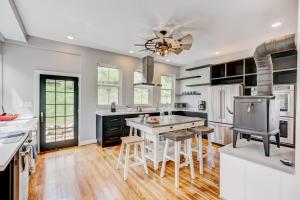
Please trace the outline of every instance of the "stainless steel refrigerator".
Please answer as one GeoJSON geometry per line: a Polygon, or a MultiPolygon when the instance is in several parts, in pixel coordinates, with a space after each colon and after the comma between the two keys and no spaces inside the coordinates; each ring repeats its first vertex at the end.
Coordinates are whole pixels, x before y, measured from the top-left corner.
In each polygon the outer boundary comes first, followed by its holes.
{"type": "Polygon", "coordinates": [[[208,127],[212,127],[216,130],[213,135],[213,142],[224,145],[228,144],[232,142],[232,137],[233,115],[233,110],[234,96],[238,96],[242,95],[243,87],[239,84],[230,84],[228,85],[212,86],[209,88],[208,101],[209,106],[208,109],[208,127]]]}

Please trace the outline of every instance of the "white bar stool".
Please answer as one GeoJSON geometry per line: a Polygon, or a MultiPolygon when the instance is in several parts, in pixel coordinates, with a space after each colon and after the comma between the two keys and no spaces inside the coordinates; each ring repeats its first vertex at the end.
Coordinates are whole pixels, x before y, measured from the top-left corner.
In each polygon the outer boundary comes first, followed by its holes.
{"type": "Polygon", "coordinates": [[[171,160],[176,163],[175,164],[175,187],[178,188],[179,186],[179,168],[185,166],[190,165],[191,179],[195,179],[194,167],[193,162],[192,151],[191,149],[192,139],[195,134],[193,132],[189,132],[186,130],[179,130],[177,131],[171,132],[164,135],[166,139],[165,147],[164,151],[162,167],[161,172],[161,177],[164,177],[165,169],[167,160],[171,160]],[[168,155],[167,154],[170,141],[174,141],[174,145],[175,149],[174,154],[174,158],[173,158],[168,155]],[[181,151],[181,144],[182,140],[187,146],[183,149],[186,149],[186,152],[181,151]],[[185,156],[185,158],[186,158],[184,163],[180,164],[180,156],[181,154],[185,156]]]}
{"type": "Polygon", "coordinates": [[[147,163],[146,164],[145,152],[144,139],[138,136],[129,136],[125,137],[121,137],[122,142],[121,145],[118,162],[117,167],[118,170],[121,163],[122,165],[124,146],[126,145],[125,161],[124,170],[124,180],[126,180],[128,176],[128,168],[132,166],[144,165],[144,169],[146,173],[147,174],[148,174],[147,163]],[[129,165],[129,161],[130,155],[129,157],[130,151],[130,146],[133,145],[138,149],[138,145],[139,145],[141,150],[141,154],[142,158],[139,158],[138,155],[133,155],[135,159],[135,163],[129,165]]]}
{"type": "Polygon", "coordinates": [[[212,143],[212,134],[214,133],[214,129],[209,127],[204,126],[201,126],[197,127],[188,129],[195,134],[196,144],[197,147],[192,149],[193,152],[197,152],[197,159],[199,162],[199,168],[200,174],[203,174],[203,159],[204,157],[208,157],[208,161],[210,165],[214,168],[215,167],[214,158],[214,151],[212,143]],[[207,154],[203,155],[203,151],[202,136],[206,134],[207,135],[208,141],[207,150],[207,154]]]}

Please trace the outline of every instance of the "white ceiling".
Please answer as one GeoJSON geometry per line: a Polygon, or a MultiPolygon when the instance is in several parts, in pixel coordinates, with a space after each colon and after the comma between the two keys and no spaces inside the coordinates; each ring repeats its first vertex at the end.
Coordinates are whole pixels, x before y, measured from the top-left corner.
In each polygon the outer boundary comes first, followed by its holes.
{"type": "MultiPolygon", "coordinates": [[[[26,29],[29,35],[80,45],[126,54],[131,50],[137,51],[142,48],[134,47],[134,43],[144,43],[143,39],[153,35],[152,30],[156,27],[164,27],[177,28],[184,33],[191,33],[194,37],[194,42],[191,50],[185,51],[179,55],[168,56],[172,63],[180,65],[192,65],[203,59],[216,56],[215,51],[222,52],[219,56],[253,48],[265,40],[273,37],[296,32],[297,20],[297,0],[190,0],[186,1],[180,0],[61,0],[15,0],[18,9],[26,29]],[[275,28],[270,27],[273,22],[281,22],[282,26],[275,28]],[[68,35],[75,36],[74,40],[67,40],[68,35]]],[[[131,55],[141,57],[147,54],[143,52],[131,55]]]]}
{"type": "Polygon", "coordinates": [[[25,42],[26,42],[26,34],[19,17],[16,11],[13,1],[5,0],[1,0],[0,5],[0,33],[2,33],[5,38],[10,38],[8,39],[15,40],[25,42]]]}

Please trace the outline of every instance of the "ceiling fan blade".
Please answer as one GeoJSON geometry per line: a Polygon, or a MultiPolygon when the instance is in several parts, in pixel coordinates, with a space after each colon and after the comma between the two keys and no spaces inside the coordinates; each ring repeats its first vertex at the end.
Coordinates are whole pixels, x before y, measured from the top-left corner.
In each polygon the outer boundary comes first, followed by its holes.
{"type": "Polygon", "coordinates": [[[183,49],[177,48],[176,49],[172,49],[172,53],[173,52],[178,55],[179,54],[183,51],[183,49]]]}
{"type": "Polygon", "coordinates": [[[137,52],[140,52],[149,51],[146,49],[142,49],[137,52]]]}
{"type": "Polygon", "coordinates": [[[187,50],[189,50],[192,46],[192,44],[180,44],[180,48],[187,50]]]}
{"type": "Polygon", "coordinates": [[[145,44],[134,44],[134,46],[145,46],[145,44]]]}
{"type": "Polygon", "coordinates": [[[177,40],[182,44],[192,44],[193,40],[193,38],[191,34],[187,34],[189,35],[186,35],[179,39],[177,40]]]}

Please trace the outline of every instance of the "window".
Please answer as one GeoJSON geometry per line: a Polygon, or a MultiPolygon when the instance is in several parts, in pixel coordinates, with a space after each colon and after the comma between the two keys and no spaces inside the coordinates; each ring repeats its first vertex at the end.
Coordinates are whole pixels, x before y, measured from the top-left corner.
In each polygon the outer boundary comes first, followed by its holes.
{"type": "Polygon", "coordinates": [[[119,69],[112,68],[108,67],[104,67],[100,66],[99,68],[98,66],[98,105],[110,105],[113,101],[117,104],[119,104],[120,81],[120,73],[119,69]]]}
{"type": "MultiPolygon", "coordinates": [[[[151,89],[140,86],[135,86],[134,89],[134,104],[139,105],[148,105],[150,101],[150,95],[151,89]]],[[[142,73],[140,72],[134,72],[134,83],[141,83],[143,80],[142,73]]]]}
{"type": "Polygon", "coordinates": [[[165,75],[161,76],[161,85],[162,83],[161,90],[161,104],[172,104],[173,100],[174,92],[174,80],[173,76],[169,75],[165,75]]]}

